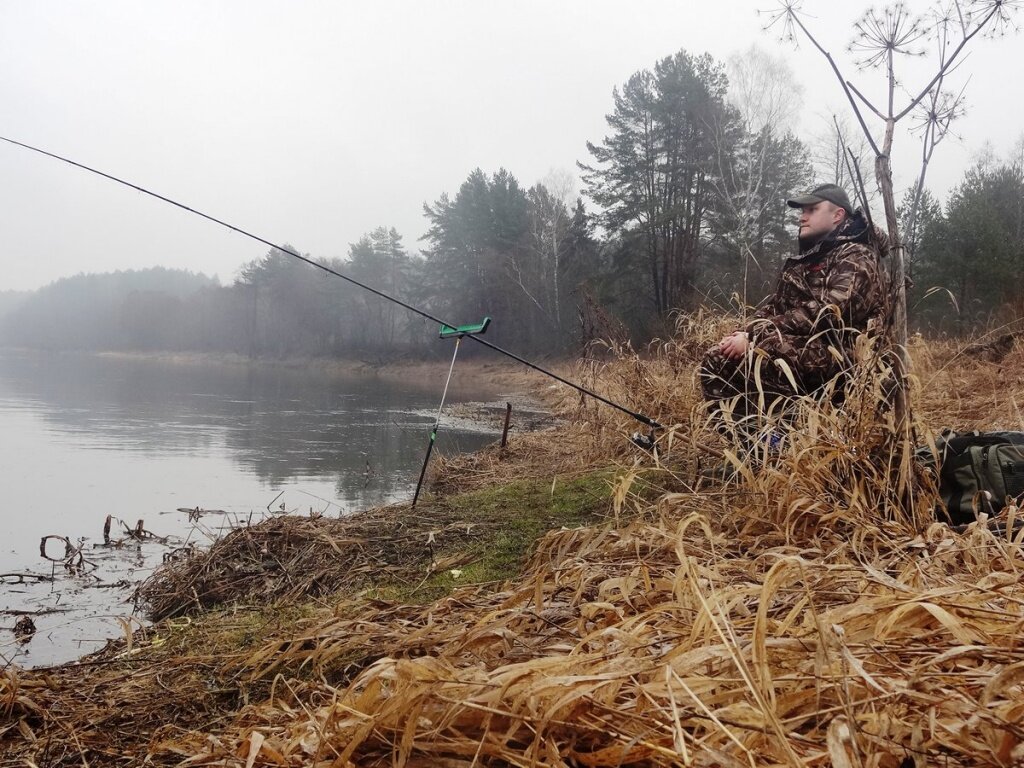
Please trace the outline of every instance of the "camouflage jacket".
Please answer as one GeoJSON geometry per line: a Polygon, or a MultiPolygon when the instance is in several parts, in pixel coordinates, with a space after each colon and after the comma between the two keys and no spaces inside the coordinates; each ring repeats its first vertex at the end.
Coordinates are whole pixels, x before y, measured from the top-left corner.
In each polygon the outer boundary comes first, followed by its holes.
{"type": "Polygon", "coordinates": [[[886,314],[886,295],[884,273],[878,254],[884,249],[885,236],[877,230],[872,231],[860,212],[856,212],[808,251],[787,259],[774,294],[759,308],[747,330],[756,347],[774,358],[783,358],[798,378],[802,389],[809,390],[819,386],[849,366],[853,344],[858,333],[881,326],[886,314]]]}

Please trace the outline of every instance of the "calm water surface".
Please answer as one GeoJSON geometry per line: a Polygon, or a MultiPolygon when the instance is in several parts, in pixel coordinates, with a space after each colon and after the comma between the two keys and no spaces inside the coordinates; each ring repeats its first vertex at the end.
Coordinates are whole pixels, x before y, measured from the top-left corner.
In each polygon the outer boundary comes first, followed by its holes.
{"type": "MultiPolygon", "coordinates": [[[[249,366],[0,351],[0,486],[4,509],[0,540],[0,653],[0,668],[10,662],[37,666],[73,659],[122,633],[117,617],[130,616],[133,582],[149,574],[169,548],[155,543],[131,544],[119,550],[99,547],[107,514],[133,527],[140,518],[149,532],[172,537],[171,546],[191,541],[206,545],[229,525],[286,511],[296,514],[322,513],[333,516],[411,497],[444,380],[403,383],[367,375],[341,375],[272,366],[249,366]],[[97,566],[89,575],[73,577],[40,556],[40,538],[49,535],[62,535],[75,542],[84,537],[84,555],[97,566]],[[35,612],[36,635],[28,644],[17,643],[10,628],[23,611],[35,612]],[[196,527],[177,508],[223,509],[223,514],[205,514],[196,527]],[[21,572],[56,577],[52,582],[17,581],[21,572]]],[[[443,417],[436,450],[446,453],[476,449],[495,439],[496,425],[443,417]]],[[[449,402],[471,401],[473,393],[456,390],[449,402]]],[[[63,545],[51,540],[48,554],[59,555],[63,545]]],[[[115,522],[114,538],[123,538],[123,529],[115,522]]]]}

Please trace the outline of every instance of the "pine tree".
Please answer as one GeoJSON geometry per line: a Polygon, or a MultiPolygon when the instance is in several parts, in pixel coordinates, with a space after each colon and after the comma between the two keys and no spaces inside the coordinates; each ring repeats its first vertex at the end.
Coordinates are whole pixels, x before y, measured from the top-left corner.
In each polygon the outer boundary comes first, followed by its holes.
{"type": "Polygon", "coordinates": [[[600,145],[588,142],[587,147],[596,162],[594,166],[580,164],[588,194],[604,212],[600,222],[613,237],[628,245],[643,265],[649,280],[651,305],[660,316],[689,303],[692,296],[697,263],[702,251],[702,238],[711,201],[710,177],[715,173],[714,126],[726,126],[730,120],[725,102],[727,83],[723,68],[708,55],[695,57],[683,51],[659,61],[653,71],[638,71],[619,89],[613,91],[614,111],[606,117],[611,132],[600,145]]]}

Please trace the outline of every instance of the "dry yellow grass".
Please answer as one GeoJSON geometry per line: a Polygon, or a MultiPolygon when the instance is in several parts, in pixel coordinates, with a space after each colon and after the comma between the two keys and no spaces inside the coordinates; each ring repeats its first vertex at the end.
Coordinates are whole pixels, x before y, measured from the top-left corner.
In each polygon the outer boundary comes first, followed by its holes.
{"type": "Polygon", "coordinates": [[[308,635],[308,659],[314,665],[373,644],[389,651],[344,685],[319,684],[295,697],[283,683],[271,700],[244,710],[228,730],[195,739],[187,750],[192,765],[469,765],[747,765],[1009,765],[1020,756],[1024,668],[1021,652],[1020,541],[999,540],[980,529],[963,538],[935,529],[862,563],[852,547],[822,551],[761,540],[755,550],[711,529],[702,510],[679,516],[685,501],[665,500],[662,519],[613,531],[552,533],[516,588],[496,595],[462,594],[420,611],[388,609],[374,615],[328,622],[308,635]]]}
{"type": "MultiPolygon", "coordinates": [[[[717,437],[697,399],[691,374],[697,355],[716,333],[715,321],[684,319],[678,341],[659,346],[647,360],[631,356],[583,371],[609,395],[663,420],[675,413],[680,426],[663,437],[660,462],[674,489],[653,503],[633,491],[637,470],[653,461],[621,440],[632,425],[571,399],[562,408],[577,424],[572,462],[612,455],[621,463],[612,498],[620,522],[548,533],[521,574],[499,588],[469,587],[422,607],[350,598],[248,653],[224,660],[219,672],[231,681],[270,684],[270,693],[208,725],[165,730],[120,763],[83,750],[80,765],[120,765],[147,757],[154,764],[200,766],[705,766],[1024,766],[1024,531],[1013,533],[1020,506],[1009,506],[1007,533],[996,535],[980,523],[959,534],[930,517],[934,491],[897,438],[891,414],[878,406],[879,376],[864,375],[842,409],[803,402],[782,422],[764,428],[786,430],[781,452],[757,456],[757,467],[717,437]],[[734,477],[707,489],[695,483],[700,447],[716,446],[733,458],[734,477]]],[[[922,442],[937,428],[1024,428],[1016,409],[1024,394],[1020,376],[1024,352],[1015,348],[999,364],[958,357],[956,347],[915,345],[915,429],[922,442]]],[[[40,678],[8,671],[0,679],[0,711],[11,725],[3,738],[17,738],[14,722],[57,739],[61,732],[40,705],[40,678]]],[[[479,472],[498,472],[499,456],[472,458],[479,472]]]]}

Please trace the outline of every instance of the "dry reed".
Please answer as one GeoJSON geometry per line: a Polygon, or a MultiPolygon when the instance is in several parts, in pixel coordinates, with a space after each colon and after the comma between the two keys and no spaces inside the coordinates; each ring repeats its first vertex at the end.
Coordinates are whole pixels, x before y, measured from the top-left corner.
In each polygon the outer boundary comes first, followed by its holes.
{"type": "Polygon", "coordinates": [[[1024,621],[1020,583],[1021,541],[997,538],[980,527],[961,537],[941,525],[875,553],[866,562],[855,547],[827,537],[797,548],[767,534],[755,546],[715,531],[708,522],[721,509],[704,509],[692,499],[664,499],[661,520],[616,530],[559,532],[548,535],[521,581],[500,594],[463,593],[419,611],[390,608],[355,618],[330,620],[288,650],[326,668],[333,658],[366,651],[368,641],[388,652],[338,687],[323,680],[299,702],[282,687],[269,701],[242,711],[230,729],[192,741],[190,765],[471,765],[742,765],[1008,765],[1021,758],[1024,664],[1019,638],[1024,621]]]}

